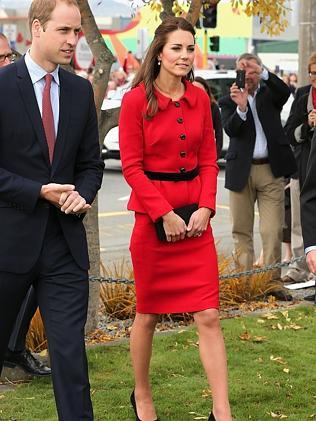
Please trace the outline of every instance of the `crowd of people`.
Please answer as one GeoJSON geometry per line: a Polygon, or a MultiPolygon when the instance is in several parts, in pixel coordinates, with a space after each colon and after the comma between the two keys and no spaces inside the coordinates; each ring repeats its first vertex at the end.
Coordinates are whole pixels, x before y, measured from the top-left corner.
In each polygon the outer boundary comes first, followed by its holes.
{"type": "MultiPolygon", "coordinates": [[[[111,73],[112,89],[126,81],[126,75],[135,72],[131,90],[124,95],[119,122],[119,136],[123,174],[132,191],[127,207],[136,214],[130,245],[136,291],[136,314],[131,331],[130,348],[135,383],[130,398],[136,420],[157,421],[158,417],[152,397],[150,366],[154,329],[161,313],[192,313],[198,329],[200,357],[213,396],[208,421],[233,421],[229,400],[226,352],[219,317],[219,283],[217,256],[211,224],[216,212],[217,162],[222,145],[222,129],[231,139],[226,157],[225,186],[229,192],[235,260],[239,268],[252,269],[255,259],[253,240],[254,208],[258,204],[263,266],[280,262],[285,208],[284,193],[289,184],[291,203],[291,248],[294,257],[307,255],[306,260],[294,263],[283,279],[279,269],[273,270],[271,278],[281,284],[305,280],[316,273],[316,146],[313,141],[316,123],[316,54],[310,57],[308,69],[311,84],[297,89],[289,118],[283,129],[279,114],[292,92],[288,84],[265,67],[257,55],[246,53],[238,57],[235,68],[245,75],[244,85],[233,83],[228,95],[216,102],[203,78],[194,79],[195,29],[184,18],[168,17],[158,26],[143,63],[137,65],[130,52],[125,63],[125,72],[118,68],[111,73]]],[[[59,420],[94,420],[84,341],[84,326],[87,318],[89,261],[83,220],[101,185],[104,165],[100,157],[96,114],[91,83],[64,70],[59,66],[70,63],[81,26],[80,12],[76,0],[46,0],[44,10],[42,0],[33,0],[29,12],[32,45],[24,57],[10,65],[13,54],[5,37],[0,35],[0,89],[6,101],[0,101],[0,231],[0,367],[20,365],[35,375],[51,375],[59,420]],[[51,369],[37,360],[25,347],[25,335],[37,305],[39,305],[47,334],[51,369]]],[[[288,300],[292,297],[281,289],[275,291],[277,298],[288,300]]]]}

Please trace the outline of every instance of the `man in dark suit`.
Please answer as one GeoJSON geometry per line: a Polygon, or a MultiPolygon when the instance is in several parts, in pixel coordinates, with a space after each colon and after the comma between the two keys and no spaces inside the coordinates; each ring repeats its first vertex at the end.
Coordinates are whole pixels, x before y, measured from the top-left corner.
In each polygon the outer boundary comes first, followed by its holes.
{"type": "MultiPolygon", "coordinates": [[[[10,339],[5,357],[4,365],[8,367],[14,367],[17,365],[30,374],[37,376],[46,376],[51,374],[51,369],[46,366],[31,353],[26,347],[26,336],[33,316],[37,308],[37,304],[35,294],[33,288],[31,287],[26,296],[19,313],[13,330],[10,339]]],[[[13,60],[14,56],[8,41],[4,34],[0,33],[0,68],[9,65],[13,60]]]]}
{"type": "MultiPolygon", "coordinates": [[[[314,53],[309,57],[308,66],[308,71],[310,84],[297,89],[294,101],[292,105],[289,117],[285,126],[285,130],[294,149],[294,153],[298,168],[298,175],[292,176],[290,184],[291,204],[291,218],[292,222],[291,231],[291,243],[292,253],[294,258],[305,256],[302,234],[300,208],[300,192],[305,180],[307,163],[309,158],[311,142],[313,135],[313,120],[316,116],[315,110],[316,104],[316,54],[314,53]]],[[[300,282],[316,278],[309,270],[305,260],[301,260],[290,264],[289,268],[286,274],[282,279],[284,283],[300,282]]]]}
{"type": "Polygon", "coordinates": [[[84,326],[86,321],[89,288],[88,279],[89,262],[85,230],[82,219],[89,210],[102,181],[103,169],[98,141],[97,121],[92,88],[89,82],[60,68],[59,64],[70,64],[81,27],[81,16],[76,0],[33,0],[29,13],[29,20],[32,36],[31,48],[24,57],[12,65],[0,70],[0,226],[0,370],[16,317],[26,293],[33,284],[47,333],[52,371],[53,384],[59,419],[64,421],[93,420],[84,338],[84,326]]]}
{"type": "MultiPolygon", "coordinates": [[[[281,124],[280,113],[290,94],[289,89],[285,83],[275,75],[263,68],[261,61],[256,55],[244,54],[237,59],[237,69],[246,70],[246,83],[244,89],[239,89],[235,83],[231,86],[230,95],[220,99],[220,105],[224,129],[230,138],[230,142],[226,157],[226,168],[225,187],[230,190],[230,207],[233,225],[232,230],[236,258],[240,265],[247,269],[252,269],[254,260],[253,233],[255,201],[259,210],[259,224],[263,250],[264,265],[280,262],[284,207],[284,187],[283,176],[290,176],[296,169],[295,160],[287,138],[281,124]]],[[[274,278],[280,278],[280,271],[276,270],[273,274],[274,278]]]]}
{"type": "MultiPolygon", "coordinates": [[[[303,237],[306,257],[306,262],[311,273],[316,274],[316,187],[315,189],[316,181],[316,130],[314,133],[311,143],[310,155],[308,160],[305,180],[301,192],[301,220],[303,237]]],[[[315,305],[316,303],[316,292],[313,297],[315,305]]]]}

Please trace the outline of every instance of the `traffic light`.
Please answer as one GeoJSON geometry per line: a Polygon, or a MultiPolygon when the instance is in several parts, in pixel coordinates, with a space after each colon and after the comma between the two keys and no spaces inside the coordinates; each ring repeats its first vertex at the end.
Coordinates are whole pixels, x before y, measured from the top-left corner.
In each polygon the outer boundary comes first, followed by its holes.
{"type": "Polygon", "coordinates": [[[219,50],[219,46],[220,40],[219,36],[213,36],[209,38],[210,44],[210,50],[216,52],[220,51],[219,50]]]}
{"type": "Polygon", "coordinates": [[[206,5],[203,5],[203,27],[208,28],[216,28],[217,24],[217,5],[213,6],[206,7],[206,5]]]}

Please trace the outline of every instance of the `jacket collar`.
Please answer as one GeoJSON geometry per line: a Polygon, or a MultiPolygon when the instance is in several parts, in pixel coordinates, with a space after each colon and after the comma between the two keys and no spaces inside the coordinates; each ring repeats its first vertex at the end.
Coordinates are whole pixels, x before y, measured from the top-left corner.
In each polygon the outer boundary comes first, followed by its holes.
{"type": "MultiPolygon", "coordinates": [[[[183,80],[183,82],[185,86],[185,90],[184,95],[177,101],[184,101],[192,108],[195,106],[197,98],[197,92],[196,87],[193,86],[192,83],[187,80],[183,80]]],[[[160,92],[154,87],[154,93],[157,99],[158,103],[158,108],[161,110],[166,110],[169,105],[169,104],[173,102],[172,99],[166,96],[160,92]]],[[[145,87],[142,83],[142,87],[145,92],[145,87]]]]}

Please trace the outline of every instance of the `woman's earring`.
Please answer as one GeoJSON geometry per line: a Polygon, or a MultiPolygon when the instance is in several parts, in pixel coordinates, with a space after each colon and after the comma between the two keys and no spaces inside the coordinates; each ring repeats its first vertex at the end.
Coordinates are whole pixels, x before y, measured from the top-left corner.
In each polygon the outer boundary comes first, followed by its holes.
{"type": "Polygon", "coordinates": [[[159,59],[157,59],[158,62],[158,66],[162,65],[161,64],[161,60],[159,59]]]}

